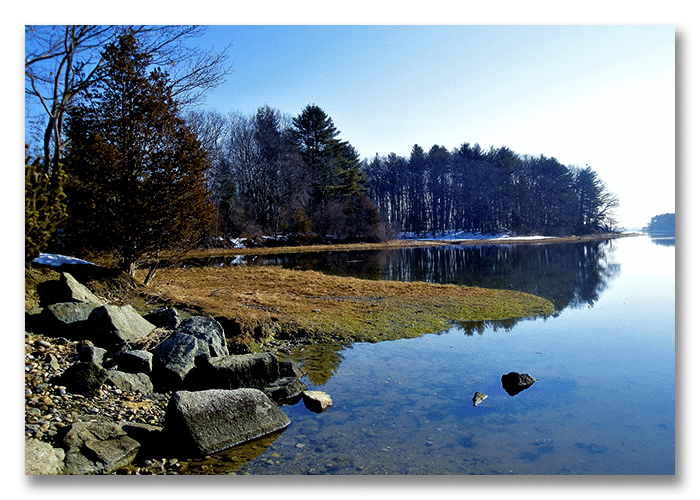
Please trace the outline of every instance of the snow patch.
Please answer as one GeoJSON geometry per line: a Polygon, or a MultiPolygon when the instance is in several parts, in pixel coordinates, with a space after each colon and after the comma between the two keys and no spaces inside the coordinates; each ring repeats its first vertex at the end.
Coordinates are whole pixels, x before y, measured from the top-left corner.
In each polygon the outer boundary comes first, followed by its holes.
{"type": "Polygon", "coordinates": [[[55,267],[60,266],[64,264],[71,265],[78,264],[95,265],[97,264],[80,259],[68,256],[57,254],[46,254],[42,253],[32,262],[39,264],[55,267]]]}
{"type": "Polygon", "coordinates": [[[448,232],[431,234],[427,233],[423,235],[408,232],[400,234],[400,239],[407,239],[425,241],[455,241],[478,240],[496,240],[519,241],[536,240],[552,238],[551,236],[541,236],[537,235],[529,236],[518,236],[508,232],[493,234],[488,234],[479,232],[461,231],[450,231],[448,232]]]}

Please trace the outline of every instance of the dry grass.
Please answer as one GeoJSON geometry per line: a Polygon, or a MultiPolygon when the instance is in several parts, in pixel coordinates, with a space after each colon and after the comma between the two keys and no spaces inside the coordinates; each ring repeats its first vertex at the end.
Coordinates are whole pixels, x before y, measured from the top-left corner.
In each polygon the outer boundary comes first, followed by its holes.
{"type": "Polygon", "coordinates": [[[445,329],[454,321],[487,320],[541,316],[555,313],[553,306],[548,300],[519,292],[413,282],[374,281],[324,275],[320,272],[287,270],[277,267],[239,267],[160,270],[147,290],[172,305],[196,309],[200,313],[235,321],[240,327],[242,336],[259,340],[304,338],[315,341],[375,341],[416,336],[445,329]]]}

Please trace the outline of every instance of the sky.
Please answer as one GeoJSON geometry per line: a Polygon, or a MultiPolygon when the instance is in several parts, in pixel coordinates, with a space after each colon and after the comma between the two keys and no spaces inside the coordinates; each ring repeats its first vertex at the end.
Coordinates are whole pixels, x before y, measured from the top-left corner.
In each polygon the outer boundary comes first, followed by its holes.
{"type": "Polygon", "coordinates": [[[644,227],[654,215],[675,211],[675,26],[671,25],[305,25],[212,25],[198,43],[203,48],[223,49],[230,44],[229,55],[233,71],[225,83],[216,88],[201,105],[208,109],[252,114],[264,104],[295,117],[309,104],[316,104],[332,118],[343,140],[350,142],[365,159],[394,153],[407,157],[415,143],[426,150],[436,144],[451,150],[466,142],[487,148],[506,146],[518,154],[553,157],[566,165],[591,166],[619,199],[618,219],[622,227],[644,227]]]}

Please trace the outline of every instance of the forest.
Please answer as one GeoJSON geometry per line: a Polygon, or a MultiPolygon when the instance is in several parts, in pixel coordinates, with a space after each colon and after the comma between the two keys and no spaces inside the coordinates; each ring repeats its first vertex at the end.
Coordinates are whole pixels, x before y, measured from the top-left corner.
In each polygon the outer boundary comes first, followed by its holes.
{"type": "Polygon", "coordinates": [[[407,233],[427,235],[456,231],[495,233],[507,230],[520,234],[575,235],[614,231],[616,226],[614,214],[618,201],[591,167],[564,166],[554,158],[520,155],[505,147],[484,150],[477,144],[465,143],[451,151],[436,144],[426,151],[416,144],[407,158],[394,153],[363,160],[352,145],[337,138],[339,134],[331,118],[314,104],[308,106],[295,118],[263,105],[254,116],[202,111],[190,113],[187,119],[208,152],[212,166],[209,177],[213,196],[219,209],[219,229],[225,237],[243,234],[297,234],[310,232],[326,237],[379,240],[407,233]]]}
{"type": "Polygon", "coordinates": [[[519,234],[578,235],[617,230],[614,211],[619,202],[591,166],[565,166],[552,157],[520,155],[506,147],[484,149],[466,142],[452,150],[437,144],[426,150],[416,144],[406,157],[395,153],[365,159],[341,134],[331,117],[315,104],[309,104],[295,116],[263,104],[252,116],[197,108],[197,97],[219,84],[227,73],[224,54],[194,54],[180,45],[181,39],[198,34],[192,27],[50,26],[26,28],[27,52],[25,59],[25,95],[41,104],[45,115],[36,120],[38,134],[28,134],[25,167],[25,242],[27,263],[47,249],[63,251],[81,257],[107,253],[131,276],[139,265],[155,266],[194,247],[228,247],[245,239],[251,244],[369,241],[384,241],[407,234],[424,236],[459,230],[486,233],[509,231],[519,234]]]}

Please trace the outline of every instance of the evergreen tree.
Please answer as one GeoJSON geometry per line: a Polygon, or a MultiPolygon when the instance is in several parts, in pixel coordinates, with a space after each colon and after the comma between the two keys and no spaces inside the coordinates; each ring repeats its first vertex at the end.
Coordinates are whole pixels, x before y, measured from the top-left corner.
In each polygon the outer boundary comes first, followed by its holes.
{"type": "Polygon", "coordinates": [[[64,191],[65,175],[61,163],[54,168],[50,176],[43,172],[40,167],[41,158],[32,159],[29,155],[25,155],[25,264],[29,264],[43,252],[55,237],[57,228],[66,216],[65,197],[64,191]]]}
{"type": "Polygon", "coordinates": [[[71,146],[66,160],[70,186],[68,201],[70,242],[79,249],[103,252],[114,255],[120,268],[133,276],[138,265],[146,261],[152,263],[152,272],[160,259],[182,252],[192,247],[203,230],[212,220],[213,210],[205,183],[205,175],[208,165],[207,155],[194,135],[178,115],[178,107],[170,93],[167,75],[157,68],[148,73],[151,61],[132,32],[126,34],[107,47],[103,55],[106,62],[105,77],[89,99],[70,112],[67,133],[71,146]]]}
{"type": "Polygon", "coordinates": [[[305,107],[301,114],[293,119],[294,133],[299,153],[311,179],[312,187],[312,211],[316,211],[329,201],[329,189],[336,184],[337,174],[335,161],[340,152],[340,142],[336,139],[339,133],[330,117],[317,105],[313,104],[305,107]]]}

